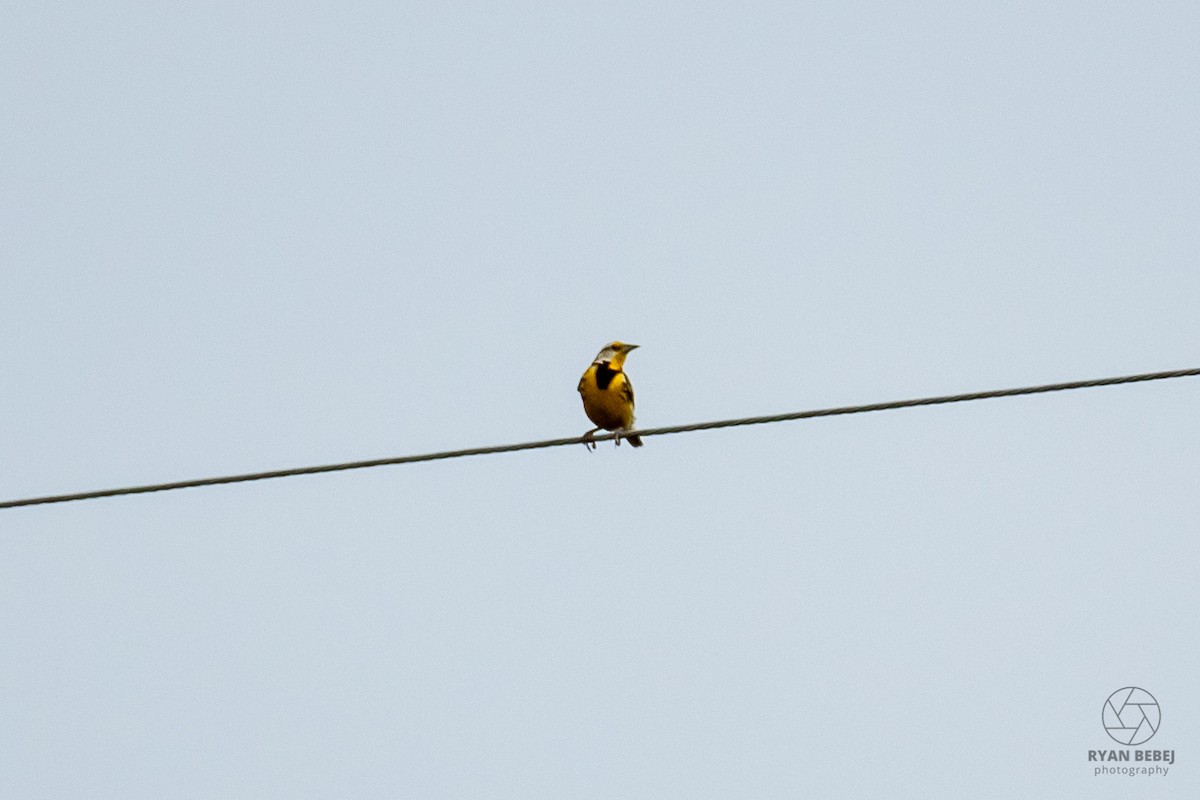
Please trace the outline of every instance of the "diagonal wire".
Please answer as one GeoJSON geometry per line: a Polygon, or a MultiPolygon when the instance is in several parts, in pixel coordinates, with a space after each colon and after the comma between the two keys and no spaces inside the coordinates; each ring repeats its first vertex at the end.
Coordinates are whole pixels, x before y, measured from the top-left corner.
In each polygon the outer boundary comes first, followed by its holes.
{"type": "MultiPolygon", "coordinates": [[[[583,437],[568,437],[513,444],[489,446],[386,458],[231,475],[21,499],[0,502],[0,509],[69,502],[115,496],[156,492],[377,467],[581,444],[583,437]]],[[[835,416],[1026,395],[1199,376],[1200,368],[1193,368],[1086,380],[856,405],[653,428],[641,429],[635,432],[644,437],[835,416]]],[[[609,433],[595,436],[595,441],[612,440],[616,434],[609,433]]]]}

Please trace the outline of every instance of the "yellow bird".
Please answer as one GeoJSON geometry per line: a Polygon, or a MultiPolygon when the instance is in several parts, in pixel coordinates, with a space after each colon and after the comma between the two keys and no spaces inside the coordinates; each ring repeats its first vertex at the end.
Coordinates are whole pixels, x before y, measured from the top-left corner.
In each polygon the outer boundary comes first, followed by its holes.
{"type": "MultiPolygon", "coordinates": [[[[623,370],[623,364],[628,354],[639,346],[615,341],[603,348],[582,376],[578,386],[586,415],[597,427],[584,434],[585,445],[595,449],[594,434],[601,429],[616,432],[615,443],[619,446],[623,434],[634,426],[634,395],[632,385],[623,370]]],[[[640,447],[643,443],[640,437],[635,434],[626,437],[632,446],[640,447]]]]}

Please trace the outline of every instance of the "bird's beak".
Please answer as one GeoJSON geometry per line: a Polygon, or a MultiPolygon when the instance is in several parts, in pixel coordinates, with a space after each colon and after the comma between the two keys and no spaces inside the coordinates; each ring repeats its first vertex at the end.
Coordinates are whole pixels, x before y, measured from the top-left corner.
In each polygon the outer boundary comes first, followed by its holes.
{"type": "Polygon", "coordinates": [[[639,347],[639,345],[633,344],[627,344],[625,345],[626,351],[630,351],[639,347]]]}

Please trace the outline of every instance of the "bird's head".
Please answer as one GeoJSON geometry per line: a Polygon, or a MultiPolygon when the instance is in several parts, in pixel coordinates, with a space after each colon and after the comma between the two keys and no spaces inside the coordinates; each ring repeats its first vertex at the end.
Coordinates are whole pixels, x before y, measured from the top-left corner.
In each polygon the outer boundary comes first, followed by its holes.
{"type": "Polygon", "coordinates": [[[609,363],[612,368],[617,369],[621,368],[628,353],[640,346],[635,344],[629,344],[618,341],[614,341],[604,347],[597,355],[593,363],[609,363]]]}

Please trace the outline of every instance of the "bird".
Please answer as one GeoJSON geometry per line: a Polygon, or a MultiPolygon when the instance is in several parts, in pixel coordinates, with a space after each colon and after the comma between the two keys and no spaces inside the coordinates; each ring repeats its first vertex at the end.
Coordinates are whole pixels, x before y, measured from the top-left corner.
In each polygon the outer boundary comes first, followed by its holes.
{"type": "Polygon", "coordinates": [[[614,341],[605,346],[597,355],[581,377],[578,387],[586,415],[597,426],[583,435],[585,447],[595,449],[594,433],[602,429],[615,432],[614,442],[619,446],[623,435],[633,447],[642,447],[642,438],[636,434],[624,436],[634,426],[634,394],[632,386],[623,369],[626,356],[640,345],[614,341]]]}

